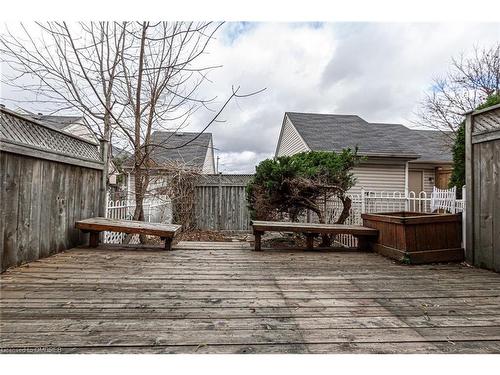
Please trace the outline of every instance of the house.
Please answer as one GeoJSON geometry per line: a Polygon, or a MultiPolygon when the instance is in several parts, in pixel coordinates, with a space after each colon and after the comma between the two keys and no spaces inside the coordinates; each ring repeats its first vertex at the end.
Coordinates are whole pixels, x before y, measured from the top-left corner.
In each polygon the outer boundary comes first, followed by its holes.
{"type": "Polygon", "coordinates": [[[91,128],[83,116],[72,116],[50,115],[45,115],[41,113],[33,113],[23,109],[18,112],[28,117],[41,123],[46,124],[52,127],[65,132],[93,142],[98,142],[98,140],[91,128]]]}
{"type": "Polygon", "coordinates": [[[176,162],[184,165],[203,174],[215,174],[215,166],[213,146],[213,138],[211,133],[179,132],[156,131],[151,134],[151,143],[154,145],[162,145],[159,147],[155,147],[151,153],[151,160],[161,168],[161,166],[172,162],[176,162]]]}
{"type": "MultiPolygon", "coordinates": [[[[166,185],[167,182],[163,171],[171,169],[173,163],[204,175],[216,173],[213,144],[213,138],[211,133],[180,132],[156,131],[151,134],[151,140],[152,150],[150,154],[151,164],[149,169],[151,177],[148,188],[148,193],[154,195],[156,190],[166,185]]],[[[127,173],[126,184],[127,197],[132,200],[135,184],[133,170],[133,154],[123,163],[123,169],[127,173]]]]}
{"type": "MultiPolygon", "coordinates": [[[[24,109],[20,108],[16,111],[25,117],[36,121],[37,122],[66,133],[84,139],[93,143],[99,144],[99,139],[83,116],[74,116],[50,115],[39,113],[34,113],[24,109]]],[[[108,179],[109,185],[116,185],[119,171],[112,159],[110,159],[108,169],[108,179]]]]}
{"type": "Polygon", "coordinates": [[[452,155],[450,145],[451,133],[429,130],[421,130],[411,129],[399,124],[370,123],[356,115],[343,115],[285,112],[280,134],[276,149],[275,156],[291,155],[306,151],[340,151],[344,148],[357,146],[359,154],[367,158],[353,172],[358,181],[351,192],[357,193],[362,189],[379,192],[410,191],[431,193],[434,186],[447,189],[452,167],[452,155]]]}

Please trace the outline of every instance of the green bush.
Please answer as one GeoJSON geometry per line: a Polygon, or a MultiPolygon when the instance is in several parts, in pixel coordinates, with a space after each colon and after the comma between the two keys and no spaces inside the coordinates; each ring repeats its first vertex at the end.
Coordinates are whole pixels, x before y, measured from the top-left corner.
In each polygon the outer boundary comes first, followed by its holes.
{"type": "Polygon", "coordinates": [[[298,216],[309,210],[317,214],[320,222],[324,223],[327,219],[321,209],[321,202],[334,196],[339,198],[343,204],[343,209],[338,218],[336,223],[343,223],[348,216],[351,202],[346,193],[356,182],[351,169],[363,159],[357,154],[357,150],[345,149],[340,152],[314,151],[279,157],[262,161],[256,168],[256,174],[247,187],[247,198],[253,219],[266,220],[278,219],[286,215],[293,221],[297,220],[298,216]]]}

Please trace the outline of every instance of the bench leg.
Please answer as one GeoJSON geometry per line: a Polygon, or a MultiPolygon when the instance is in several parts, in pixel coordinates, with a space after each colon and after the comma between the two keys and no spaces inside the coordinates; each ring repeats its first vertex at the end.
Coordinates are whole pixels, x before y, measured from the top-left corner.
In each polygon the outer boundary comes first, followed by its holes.
{"type": "Polygon", "coordinates": [[[173,238],[171,237],[167,237],[163,239],[165,240],[165,249],[170,251],[171,250],[172,242],[173,238]]]}
{"type": "Polygon", "coordinates": [[[89,234],[89,247],[97,247],[99,243],[99,240],[100,232],[96,231],[91,231],[89,234]]]}
{"type": "Polygon", "coordinates": [[[261,239],[263,232],[254,232],[255,242],[255,246],[254,250],[257,251],[261,251],[261,239]]]}
{"type": "Polygon", "coordinates": [[[310,233],[306,233],[306,246],[307,250],[313,250],[314,246],[314,241],[315,235],[310,233]]]}

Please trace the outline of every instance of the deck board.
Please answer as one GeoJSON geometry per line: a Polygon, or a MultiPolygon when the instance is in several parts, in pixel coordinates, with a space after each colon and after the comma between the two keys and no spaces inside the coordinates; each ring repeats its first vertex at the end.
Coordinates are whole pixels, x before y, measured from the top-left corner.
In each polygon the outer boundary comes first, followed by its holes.
{"type": "Polygon", "coordinates": [[[453,264],[411,266],[399,265],[374,253],[277,250],[255,253],[247,243],[194,243],[181,242],[173,252],[131,246],[123,247],[77,248],[9,270],[2,275],[1,298],[0,347],[5,349],[48,347],[68,353],[500,353],[500,275],[489,271],[453,264]]]}

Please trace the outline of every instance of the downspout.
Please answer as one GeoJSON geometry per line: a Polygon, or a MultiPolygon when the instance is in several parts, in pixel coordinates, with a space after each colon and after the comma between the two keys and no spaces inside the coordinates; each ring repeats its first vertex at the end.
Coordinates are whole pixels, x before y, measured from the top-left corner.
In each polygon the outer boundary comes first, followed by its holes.
{"type": "Polygon", "coordinates": [[[126,201],[127,209],[128,211],[128,206],[130,206],[130,201],[131,201],[130,197],[131,191],[131,176],[130,172],[127,172],[127,180],[126,197],[126,201]]]}
{"type": "Polygon", "coordinates": [[[409,185],[408,187],[409,181],[409,163],[408,160],[405,164],[405,197],[409,196],[408,195],[409,185]]]}
{"type": "Polygon", "coordinates": [[[409,209],[409,199],[408,201],[409,195],[408,197],[409,189],[409,161],[406,161],[405,166],[405,192],[404,190],[405,198],[405,211],[408,211],[409,209]]]}
{"type": "Polygon", "coordinates": [[[101,153],[101,157],[103,162],[103,168],[101,178],[100,194],[99,217],[107,217],[107,188],[109,168],[109,141],[106,139],[101,139],[100,142],[101,153]]]}

